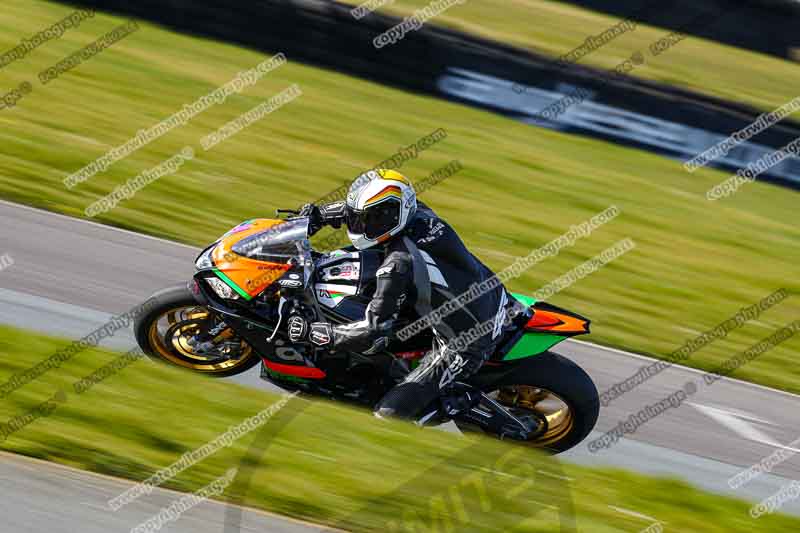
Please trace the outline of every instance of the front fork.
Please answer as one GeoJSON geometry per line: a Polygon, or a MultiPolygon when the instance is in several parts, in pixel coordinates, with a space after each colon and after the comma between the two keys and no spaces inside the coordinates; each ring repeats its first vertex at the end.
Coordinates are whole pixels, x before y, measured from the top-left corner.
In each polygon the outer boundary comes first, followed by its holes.
{"type": "Polygon", "coordinates": [[[198,355],[210,355],[227,356],[228,359],[236,359],[239,354],[235,352],[239,348],[239,343],[229,342],[225,338],[222,342],[222,347],[220,347],[220,336],[230,329],[227,323],[213,311],[209,311],[209,322],[214,321],[215,325],[188,339],[187,342],[198,355]]]}

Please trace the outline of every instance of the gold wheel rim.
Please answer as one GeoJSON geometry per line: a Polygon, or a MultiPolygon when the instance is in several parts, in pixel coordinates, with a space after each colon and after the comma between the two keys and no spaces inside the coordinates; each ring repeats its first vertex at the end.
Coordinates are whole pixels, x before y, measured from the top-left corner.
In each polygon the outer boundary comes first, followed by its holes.
{"type": "Polygon", "coordinates": [[[497,401],[506,407],[534,412],[547,420],[547,428],[544,433],[526,442],[533,447],[546,447],[551,446],[566,437],[574,427],[575,419],[574,411],[568,403],[558,395],[546,389],[527,385],[515,385],[501,388],[497,393],[497,401]]]}
{"type": "Polygon", "coordinates": [[[209,319],[209,312],[205,308],[196,306],[184,306],[166,310],[151,323],[148,334],[151,347],[160,357],[169,362],[182,367],[201,372],[214,373],[231,370],[247,364],[253,349],[244,341],[238,338],[230,327],[219,333],[212,342],[218,344],[222,342],[233,343],[239,341],[240,354],[235,358],[226,358],[220,355],[210,355],[197,353],[189,343],[189,339],[200,332],[205,320],[209,319]]]}

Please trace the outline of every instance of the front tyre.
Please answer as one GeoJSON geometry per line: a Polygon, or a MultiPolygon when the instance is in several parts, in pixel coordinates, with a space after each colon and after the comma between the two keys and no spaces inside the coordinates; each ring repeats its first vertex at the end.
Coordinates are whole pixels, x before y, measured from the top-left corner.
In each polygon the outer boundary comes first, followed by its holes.
{"type": "Polygon", "coordinates": [[[524,443],[552,453],[560,453],[574,447],[587,437],[594,427],[599,413],[599,396],[593,381],[584,370],[567,358],[551,352],[545,353],[521,360],[513,371],[505,373],[486,387],[483,392],[518,416],[533,415],[537,418],[547,420],[545,429],[524,443]]]}
{"type": "Polygon", "coordinates": [[[260,358],[245,341],[241,339],[219,319],[217,315],[198,303],[186,285],[182,284],[157,292],[147,301],[153,303],[147,312],[137,317],[134,324],[134,332],[140,348],[152,359],[215,377],[225,377],[241,373],[251,368],[259,362],[260,358]]]}

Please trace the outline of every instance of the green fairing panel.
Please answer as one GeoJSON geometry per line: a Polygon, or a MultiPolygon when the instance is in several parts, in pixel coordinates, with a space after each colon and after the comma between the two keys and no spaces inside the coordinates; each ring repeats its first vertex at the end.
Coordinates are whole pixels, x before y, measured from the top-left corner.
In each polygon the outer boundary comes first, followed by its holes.
{"type": "Polygon", "coordinates": [[[533,305],[538,301],[534,298],[529,296],[516,293],[511,293],[518,301],[525,305],[529,307],[533,305]]]}
{"type": "Polygon", "coordinates": [[[226,275],[223,272],[216,268],[212,269],[215,274],[233,289],[242,297],[246,300],[252,300],[253,297],[248,294],[226,275]]]}
{"type": "Polygon", "coordinates": [[[521,338],[508,353],[504,356],[503,360],[506,361],[529,357],[541,354],[566,338],[558,335],[534,333],[526,333],[521,338]]]}
{"type": "MultiPolygon", "coordinates": [[[[525,333],[521,338],[508,353],[504,356],[503,360],[506,361],[524,358],[541,354],[556,344],[566,339],[566,337],[559,335],[536,333],[525,333]]],[[[528,296],[515,293],[511,293],[517,300],[527,306],[531,306],[538,301],[534,298],[528,296]]]]}

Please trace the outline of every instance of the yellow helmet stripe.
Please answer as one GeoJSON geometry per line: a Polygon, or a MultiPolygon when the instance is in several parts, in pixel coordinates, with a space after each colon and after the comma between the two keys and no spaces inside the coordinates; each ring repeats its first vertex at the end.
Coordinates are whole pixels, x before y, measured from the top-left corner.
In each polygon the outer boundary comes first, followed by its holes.
{"type": "Polygon", "coordinates": [[[397,171],[385,169],[381,169],[377,171],[383,179],[397,181],[402,183],[406,185],[411,185],[410,181],[403,175],[397,171]]]}

